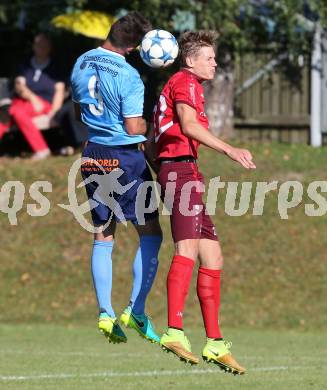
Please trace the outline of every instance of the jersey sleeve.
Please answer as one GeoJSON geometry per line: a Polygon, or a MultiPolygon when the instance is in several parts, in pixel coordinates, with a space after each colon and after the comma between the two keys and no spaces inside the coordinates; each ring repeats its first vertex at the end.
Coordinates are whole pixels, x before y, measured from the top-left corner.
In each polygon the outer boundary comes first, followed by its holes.
{"type": "Polygon", "coordinates": [[[183,103],[188,105],[195,109],[196,109],[198,104],[196,96],[196,86],[193,80],[189,78],[183,78],[179,80],[173,85],[172,92],[174,103],[183,103]]]}
{"type": "Polygon", "coordinates": [[[144,100],[144,85],[139,75],[140,74],[134,74],[129,77],[123,80],[122,94],[121,101],[121,111],[124,118],[134,117],[138,117],[143,115],[144,100]]]}

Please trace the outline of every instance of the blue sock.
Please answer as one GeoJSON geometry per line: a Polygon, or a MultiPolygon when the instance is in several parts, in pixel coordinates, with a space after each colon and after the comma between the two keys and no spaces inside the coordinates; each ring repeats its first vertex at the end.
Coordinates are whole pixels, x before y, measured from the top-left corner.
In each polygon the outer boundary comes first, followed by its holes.
{"type": "Polygon", "coordinates": [[[93,280],[93,282],[98,302],[99,309],[100,313],[105,312],[111,317],[116,317],[112,307],[111,302],[112,276],[112,260],[111,256],[114,243],[113,241],[109,242],[100,241],[94,240],[93,251],[91,261],[91,269],[93,280]]]}
{"type": "Polygon", "coordinates": [[[148,236],[140,236],[140,245],[138,249],[134,260],[133,271],[134,280],[130,303],[134,314],[143,314],[144,312],[146,298],[151,288],[157,272],[158,264],[158,254],[162,240],[161,236],[148,236]]]}

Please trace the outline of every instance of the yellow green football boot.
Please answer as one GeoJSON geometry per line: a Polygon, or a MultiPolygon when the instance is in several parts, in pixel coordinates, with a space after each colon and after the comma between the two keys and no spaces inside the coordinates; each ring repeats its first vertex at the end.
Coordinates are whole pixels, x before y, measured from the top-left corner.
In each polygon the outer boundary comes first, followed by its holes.
{"type": "Polygon", "coordinates": [[[161,348],[167,352],[171,352],[175,354],[182,361],[186,363],[194,364],[198,364],[199,360],[191,351],[191,345],[188,339],[185,335],[183,330],[176,329],[172,328],[168,328],[167,332],[163,334],[160,340],[160,344],[161,348]]]}
{"type": "Polygon", "coordinates": [[[238,364],[238,363],[233,357],[229,350],[232,344],[231,342],[227,342],[223,340],[219,340],[211,339],[207,338],[207,342],[203,350],[202,354],[203,360],[209,363],[213,363],[219,366],[223,371],[231,373],[235,375],[242,375],[246,373],[246,369],[238,364]]]}
{"type": "Polygon", "coordinates": [[[131,328],[137,331],[141,337],[153,343],[159,343],[160,339],[156,333],[152,322],[149,316],[145,314],[136,315],[132,310],[131,306],[128,306],[123,312],[120,318],[121,323],[123,323],[126,327],[131,328]]]}
{"type": "Polygon", "coordinates": [[[127,338],[126,336],[119,325],[116,318],[112,318],[107,315],[107,313],[101,313],[99,317],[98,323],[98,327],[101,333],[105,334],[104,335],[107,339],[109,343],[125,343],[127,342],[127,338]]]}

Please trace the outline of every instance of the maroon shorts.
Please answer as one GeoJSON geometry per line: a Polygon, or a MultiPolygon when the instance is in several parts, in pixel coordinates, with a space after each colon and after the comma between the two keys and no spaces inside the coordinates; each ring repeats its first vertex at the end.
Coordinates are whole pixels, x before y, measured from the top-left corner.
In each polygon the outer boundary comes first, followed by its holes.
{"type": "Polygon", "coordinates": [[[162,191],[161,195],[166,207],[171,214],[171,229],[174,242],[176,242],[187,239],[209,239],[219,241],[214,226],[210,216],[206,214],[206,209],[202,197],[204,190],[204,182],[203,177],[195,163],[185,162],[170,162],[161,164],[158,180],[161,186],[162,191]]]}

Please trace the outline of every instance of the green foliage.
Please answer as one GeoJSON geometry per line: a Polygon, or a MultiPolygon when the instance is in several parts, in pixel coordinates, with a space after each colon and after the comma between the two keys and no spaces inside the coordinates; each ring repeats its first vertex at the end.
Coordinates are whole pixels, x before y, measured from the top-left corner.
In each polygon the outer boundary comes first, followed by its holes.
{"type": "Polygon", "coordinates": [[[69,12],[83,8],[87,4],[87,0],[13,0],[3,3],[5,4],[0,4],[0,21],[2,29],[7,29],[11,30],[14,29],[27,30],[33,33],[40,29],[46,29],[50,27],[49,22],[51,18],[61,13],[69,12]]]}
{"type": "Polygon", "coordinates": [[[177,14],[184,11],[196,17],[196,28],[209,29],[216,29],[220,34],[219,45],[222,50],[232,56],[245,50],[254,51],[260,48],[269,48],[273,55],[286,50],[292,57],[308,52],[310,48],[310,37],[313,31],[308,31],[307,27],[319,16],[323,26],[327,26],[327,0],[268,0],[264,1],[236,0],[167,0],[163,2],[159,0],[54,0],[34,0],[30,1],[22,0],[14,0],[0,6],[0,20],[8,26],[17,26],[17,22],[21,15],[21,11],[25,12],[25,19],[29,26],[33,26],[47,23],[54,15],[79,9],[95,9],[117,15],[120,9],[141,11],[143,15],[151,20],[154,26],[172,31],[176,27],[173,22],[177,14]],[[307,21],[308,13],[311,20],[307,21]]]}
{"type": "Polygon", "coordinates": [[[310,6],[311,9],[318,13],[322,22],[322,24],[326,29],[327,27],[327,1],[325,0],[309,0],[307,1],[310,6]]]}
{"type": "MultiPolygon", "coordinates": [[[[186,11],[195,16],[197,29],[216,29],[220,35],[218,45],[220,65],[229,64],[236,54],[246,51],[253,52],[259,50],[269,51],[272,57],[285,52],[289,53],[288,63],[296,64],[298,55],[308,54],[311,49],[311,40],[315,19],[320,18],[323,26],[327,26],[327,9],[326,0],[312,0],[308,1],[302,0],[269,0],[265,1],[235,0],[203,0],[199,1],[189,0],[168,0],[164,2],[157,0],[110,1],[110,9],[112,13],[119,8],[123,8],[127,10],[141,10],[143,14],[151,20],[154,26],[174,31],[174,25],[173,21],[177,12],[186,11]]],[[[104,2],[100,0],[87,3],[92,7],[102,7],[104,2]]]]}

